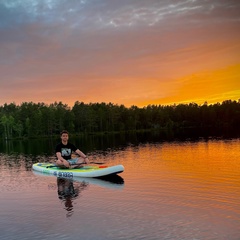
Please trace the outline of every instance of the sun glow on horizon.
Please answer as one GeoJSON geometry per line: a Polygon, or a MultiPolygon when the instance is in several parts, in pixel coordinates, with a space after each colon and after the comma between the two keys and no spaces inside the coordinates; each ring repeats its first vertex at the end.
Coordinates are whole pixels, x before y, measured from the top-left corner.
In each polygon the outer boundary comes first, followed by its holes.
{"type": "Polygon", "coordinates": [[[138,105],[143,106],[151,104],[158,105],[164,105],[179,104],[183,103],[185,104],[193,102],[199,104],[203,104],[206,102],[212,104],[225,101],[226,100],[234,100],[238,101],[240,98],[240,64],[237,65],[229,66],[223,69],[216,70],[212,71],[207,71],[196,73],[186,77],[175,80],[175,84],[179,86],[173,91],[171,95],[162,98],[142,102],[138,105]]]}

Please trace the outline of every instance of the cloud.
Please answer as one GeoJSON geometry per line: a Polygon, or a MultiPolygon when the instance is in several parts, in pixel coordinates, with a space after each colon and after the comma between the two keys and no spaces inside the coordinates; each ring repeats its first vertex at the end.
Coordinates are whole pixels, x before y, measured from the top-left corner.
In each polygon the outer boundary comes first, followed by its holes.
{"type": "Polygon", "coordinates": [[[145,1],[141,0],[84,0],[80,1],[70,0],[24,0],[2,0],[0,4],[0,95],[4,90],[5,101],[12,99],[18,94],[19,98],[41,92],[38,99],[44,99],[44,94],[51,95],[61,100],[65,90],[72,93],[71,98],[76,99],[80,96],[75,87],[83,89],[85,98],[90,101],[113,99],[117,101],[139,101],[143,98],[150,101],[160,96],[165,96],[177,87],[174,80],[190,75],[203,70],[212,70],[239,63],[239,58],[236,53],[239,49],[238,41],[240,37],[239,24],[239,12],[240,4],[231,0],[227,1],[173,0],[160,1],[156,0],[145,1]],[[106,90],[108,93],[97,94],[98,89],[106,90]],[[130,93],[133,88],[135,93],[130,93]]]}
{"type": "MultiPolygon", "coordinates": [[[[88,29],[94,26],[99,28],[106,27],[130,27],[138,25],[152,26],[166,19],[176,19],[180,17],[192,16],[200,14],[207,16],[220,12],[224,13],[229,12],[232,18],[236,18],[239,5],[236,1],[226,1],[222,0],[209,2],[197,0],[184,0],[180,1],[172,0],[164,1],[152,0],[144,1],[140,0],[134,1],[124,0],[120,1],[112,0],[87,0],[83,1],[65,0],[44,0],[40,1],[36,0],[27,0],[23,1],[19,0],[2,0],[0,7],[2,25],[9,26],[15,24],[23,24],[37,22],[41,22],[44,24],[63,25],[67,27],[88,29]]],[[[202,23],[202,17],[200,20],[202,23]]]]}

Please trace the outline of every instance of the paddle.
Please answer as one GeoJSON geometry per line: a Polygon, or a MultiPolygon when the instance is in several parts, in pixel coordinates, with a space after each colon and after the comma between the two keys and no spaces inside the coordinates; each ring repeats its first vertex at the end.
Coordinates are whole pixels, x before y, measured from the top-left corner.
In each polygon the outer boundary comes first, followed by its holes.
{"type": "MultiPolygon", "coordinates": [[[[89,162],[89,164],[94,164],[101,165],[106,163],[100,162],[95,162],[91,161],[93,162],[89,162]]],[[[55,159],[56,161],[56,157],[50,157],[51,161],[50,159],[51,164],[52,162],[53,164],[55,159]]],[[[85,163],[80,163],[83,164],[87,164],[85,163]]],[[[76,165],[75,163],[74,165],[76,165]]],[[[74,156],[73,155],[73,157],[74,157],[74,156]]]]}
{"type": "MultiPolygon", "coordinates": [[[[84,164],[87,164],[85,163],[81,163],[79,164],[73,164],[70,166],[75,166],[80,168],[83,167],[84,164]]],[[[100,165],[105,163],[99,162],[90,162],[90,164],[97,164],[100,165]]],[[[49,168],[58,167],[55,163],[54,165],[46,166],[46,168],[49,168]]],[[[67,166],[66,169],[68,169],[67,166]]],[[[65,169],[64,167],[63,169],[65,169]]]]}
{"type": "MultiPolygon", "coordinates": [[[[99,165],[104,164],[106,163],[98,162],[90,162],[90,164],[98,164],[99,165]]],[[[85,162],[84,164],[86,164],[85,162]]]]}
{"type": "MultiPolygon", "coordinates": [[[[72,168],[78,167],[79,168],[83,167],[83,164],[75,164],[70,166],[75,166],[72,168]]],[[[59,167],[59,165],[58,167],[55,163],[54,165],[46,166],[46,168],[50,168],[59,167]]],[[[72,169],[67,167],[62,166],[59,168],[66,169],[72,169]]]]}

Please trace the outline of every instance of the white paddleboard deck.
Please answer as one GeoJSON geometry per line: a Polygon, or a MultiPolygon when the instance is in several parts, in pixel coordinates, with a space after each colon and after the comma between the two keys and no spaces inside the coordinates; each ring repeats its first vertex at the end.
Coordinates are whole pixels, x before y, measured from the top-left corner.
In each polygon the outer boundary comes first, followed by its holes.
{"type": "Polygon", "coordinates": [[[105,166],[84,166],[80,168],[72,169],[63,169],[58,167],[51,163],[36,163],[32,165],[32,169],[39,172],[52,175],[59,177],[65,177],[69,178],[78,177],[90,177],[90,178],[107,176],[111,175],[118,174],[124,171],[124,167],[123,165],[105,166]]]}

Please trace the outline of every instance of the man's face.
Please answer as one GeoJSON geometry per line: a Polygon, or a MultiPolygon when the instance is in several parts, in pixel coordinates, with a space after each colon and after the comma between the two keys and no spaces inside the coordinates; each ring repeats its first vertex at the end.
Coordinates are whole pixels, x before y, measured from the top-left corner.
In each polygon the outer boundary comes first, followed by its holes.
{"type": "Polygon", "coordinates": [[[63,133],[61,136],[62,142],[67,142],[69,137],[67,133],[63,133]]]}

